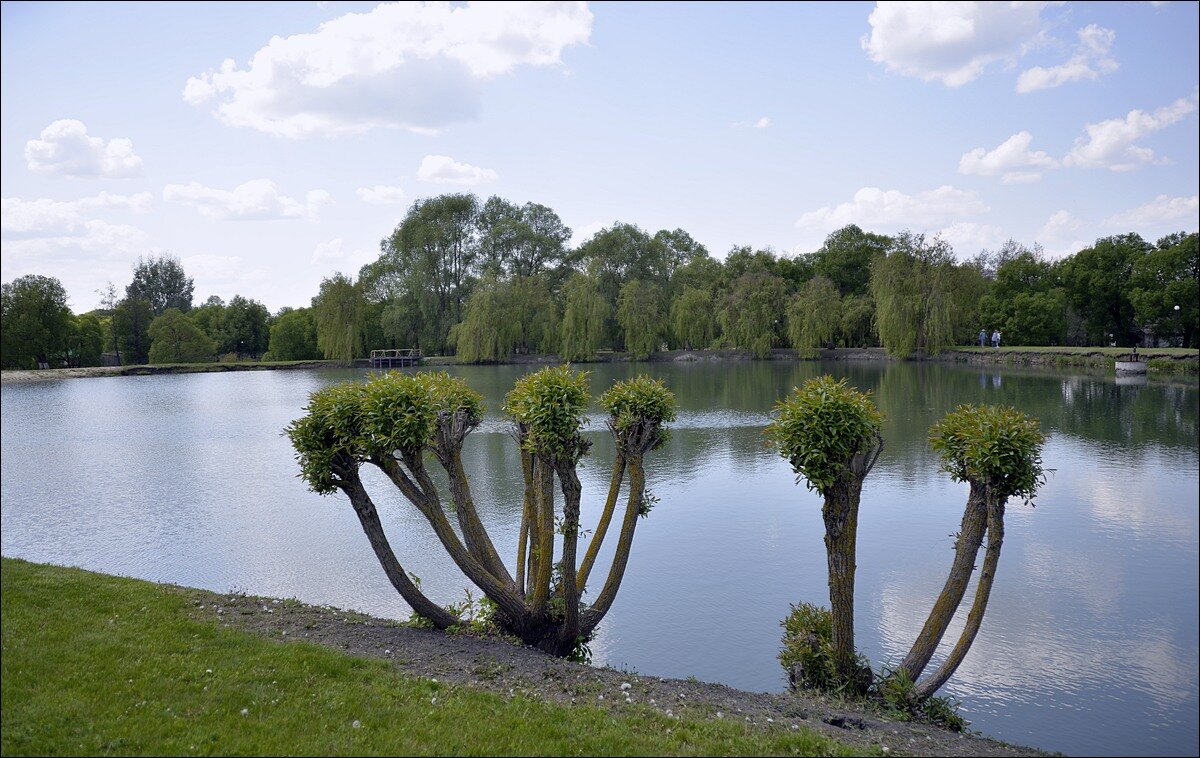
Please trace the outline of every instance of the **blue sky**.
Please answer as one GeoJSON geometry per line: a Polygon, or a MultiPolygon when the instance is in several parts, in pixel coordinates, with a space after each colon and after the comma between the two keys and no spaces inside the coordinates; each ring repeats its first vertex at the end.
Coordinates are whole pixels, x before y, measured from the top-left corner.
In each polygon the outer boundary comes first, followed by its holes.
{"type": "Polygon", "coordinates": [[[616,220],[689,231],[719,258],[741,243],[789,254],[813,251],[829,231],[852,221],[880,233],[907,228],[947,238],[962,259],[1013,238],[1059,257],[1108,234],[1134,230],[1149,238],[1200,226],[1197,96],[1200,25],[1196,2],[1161,3],[511,4],[64,4],[3,2],[0,157],[3,205],[0,257],[4,282],[34,272],[61,279],[77,312],[97,306],[96,290],[110,280],[123,287],[139,254],[171,252],[195,279],[196,297],[248,295],[271,307],[306,305],[323,277],[367,262],[413,200],[451,190],[540,202],[556,209],[580,240],[616,220]]]}

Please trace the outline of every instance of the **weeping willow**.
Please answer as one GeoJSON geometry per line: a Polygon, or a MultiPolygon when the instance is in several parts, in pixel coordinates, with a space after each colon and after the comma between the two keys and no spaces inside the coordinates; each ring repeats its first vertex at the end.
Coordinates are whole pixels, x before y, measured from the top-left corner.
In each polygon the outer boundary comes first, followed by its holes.
{"type": "Polygon", "coordinates": [[[906,231],[897,236],[887,254],[872,262],[870,288],[876,306],[875,325],[881,344],[893,356],[906,357],[918,351],[927,354],[937,354],[953,342],[955,307],[952,290],[953,275],[955,269],[952,252],[947,244],[938,239],[927,241],[924,235],[915,235],[906,231]]]}
{"type": "Polygon", "coordinates": [[[842,318],[842,304],[838,288],[828,277],[817,276],[807,282],[802,291],[792,298],[787,311],[787,331],[789,340],[803,357],[816,357],[818,348],[833,341],[839,334],[842,318]]]}
{"type": "Polygon", "coordinates": [[[601,295],[594,279],[582,274],[577,274],[570,279],[563,288],[565,304],[560,335],[560,357],[567,361],[584,361],[594,358],[604,332],[604,323],[609,313],[609,306],[601,295]]]}
{"type": "Polygon", "coordinates": [[[622,285],[618,307],[618,318],[624,337],[626,351],[639,360],[645,359],[656,349],[660,333],[661,316],[659,306],[659,294],[655,287],[635,278],[622,285]]]}
{"type": "Polygon", "coordinates": [[[671,308],[671,325],[676,345],[688,349],[704,348],[710,345],[716,337],[716,321],[713,313],[712,296],[708,291],[688,286],[673,302],[671,308]]]}
{"type": "Polygon", "coordinates": [[[467,304],[462,322],[453,327],[451,332],[459,360],[466,363],[496,362],[507,359],[513,352],[529,352],[551,347],[557,321],[557,311],[548,289],[539,277],[517,277],[509,281],[501,281],[489,276],[479,284],[467,304]]]}
{"type": "Polygon", "coordinates": [[[359,287],[348,277],[339,273],[322,281],[318,295],[313,301],[313,310],[318,346],[326,359],[350,363],[363,352],[363,340],[364,302],[359,287]]]}

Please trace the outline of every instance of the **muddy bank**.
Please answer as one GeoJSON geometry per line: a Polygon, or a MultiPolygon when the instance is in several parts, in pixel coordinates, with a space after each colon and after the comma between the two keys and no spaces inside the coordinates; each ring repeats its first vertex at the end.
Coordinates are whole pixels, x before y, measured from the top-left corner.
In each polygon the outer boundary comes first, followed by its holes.
{"type": "Polygon", "coordinates": [[[509,697],[520,695],[566,704],[586,704],[616,711],[648,707],[669,716],[683,715],[703,719],[735,719],[763,729],[789,729],[803,725],[865,749],[882,746],[889,755],[1016,756],[1047,754],[1040,751],[1006,744],[975,735],[955,733],[928,725],[889,720],[876,711],[807,694],[754,693],[692,679],[670,679],[568,662],[507,641],[409,627],[394,621],[323,606],[311,606],[294,601],[215,593],[187,588],[174,588],[191,600],[194,615],[283,642],[306,641],[332,647],[352,654],[388,660],[407,674],[492,692],[509,697]]]}
{"type": "Polygon", "coordinates": [[[315,361],[271,362],[265,363],[247,361],[231,363],[172,364],[123,366],[106,366],[33,370],[7,370],[0,372],[0,384],[11,384],[37,382],[76,378],[91,378],[121,376],[136,376],[170,374],[209,373],[272,370],[296,370],[344,367],[341,363],[333,361],[315,361]]]}

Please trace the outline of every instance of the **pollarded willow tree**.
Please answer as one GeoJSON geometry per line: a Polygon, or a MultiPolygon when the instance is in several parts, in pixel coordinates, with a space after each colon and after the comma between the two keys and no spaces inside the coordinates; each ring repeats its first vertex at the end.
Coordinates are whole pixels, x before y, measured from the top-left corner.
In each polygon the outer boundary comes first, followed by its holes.
{"type": "Polygon", "coordinates": [[[466,436],[482,422],[483,399],[461,380],[444,373],[382,374],[364,384],[346,383],[312,393],[306,414],[287,427],[303,477],[313,491],[326,495],[341,491],[348,496],[376,556],[392,584],[415,612],[443,629],[461,622],[457,615],[431,601],[409,577],[390,546],[376,508],[359,475],[363,464],[377,467],[423,515],[456,565],[496,605],[495,622],[505,631],[548,652],[566,656],[589,638],[610,608],[624,576],[638,519],[647,512],[643,456],[665,443],[668,433],[664,424],[674,419],[674,397],[661,381],[642,377],[614,384],[599,400],[609,414],[608,426],[616,442],[617,455],[604,512],[581,565],[577,565],[581,487],[576,468],[591,446],[581,433],[588,398],[587,374],[562,367],[544,369],[521,378],[507,398],[505,409],[514,423],[514,436],[520,445],[525,487],[515,572],[509,572],[477,514],[461,454],[466,436]],[[625,511],[612,564],[602,588],[590,606],[581,601],[590,573],[628,475],[625,511]],[[429,458],[445,471],[449,486],[449,509],[426,464],[429,458]],[[554,484],[556,478],[564,499],[561,522],[556,523],[554,484]],[[561,558],[555,562],[555,536],[561,523],[561,558]],[[455,515],[462,537],[454,529],[447,510],[455,515]]]}
{"type": "Polygon", "coordinates": [[[868,683],[859,671],[854,646],[854,584],[856,565],[856,536],[862,485],[880,455],[883,445],[881,430],[883,416],[866,393],[859,392],[841,380],[825,375],[810,380],[775,406],[772,423],[766,429],[770,442],[792,466],[798,478],[805,478],[808,488],[822,494],[832,625],[831,634],[834,660],[838,676],[852,690],[863,690],[868,683]]]}
{"type": "Polygon", "coordinates": [[[897,671],[916,684],[913,693],[917,700],[927,698],[943,686],[965,658],[981,626],[995,576],[1003,542],[1005,505],[1010,497],[1020,497],[1029,503],[1045,479],[1040,452],[1045,439],[1037,420],[1010,407],[961,405],[931,428],[930,442],[942,456],[942,468],[956,480],[971,484],[950,574],[918,637],[897,671]],[[974,600],[959,638],[941,665],[930,676],[919,680],[962,601],[986,532],[986,550],[974,600]]]}

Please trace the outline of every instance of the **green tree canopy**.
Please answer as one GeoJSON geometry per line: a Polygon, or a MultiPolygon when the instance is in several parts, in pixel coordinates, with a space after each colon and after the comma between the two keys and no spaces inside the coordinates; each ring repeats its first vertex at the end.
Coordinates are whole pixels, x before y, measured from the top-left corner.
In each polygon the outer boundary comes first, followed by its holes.
{"type": "Polygon", "coordinates": [[[132,282],[126,288],[126,298],[141,298],[146,300],[155,316],[161,315],[169,308],[174,308],[186,313],[192,306],[192,299],[194,288],[193,280],[186,275],[179,259],[167,254],[157,256],[153,255],[144,258],[140,258],[135,266],[132,282]]]}
{"type": "Polygon", "coordinates": [[[318,295],[313,299],[312,308],[317,335],[317,342],[325,358],[349,363],[363,354],[363,323],[364,301],[359,287],[348,276],[338,273],[322,281],[318,295]]]}
{"type": "Polygon", "coordinates": [[[562,292],[565,303],[560,336],[560,357],[567,361],[583,361],[593,359],[601,344],[610,307],[601,295],[594,279],[584,274],[576,274],[567,281],[562,292]]]}
{"type": "Polygon", "coordinates": [[[1196,337],[1200,332],[1200,280],[1200,233],[1187,234],[1179,233],[1160,240],[1155,249],[1136,260],[1132,268],[1130,280],[1130,299],[1138,322],[1160,338],[1180,338],[1182,346],[1197,347],[1196,337]]]}
{"type": "Polygon", "coordinates": [[[786,305],[789,293],[786,281],[780,277],[753,270],[742,275],[735,281],[725,298],[719,317],[724,338],[736,347],[752,350],[757,357],[762,358],[769,354],[778,336],[782,333],[786,305]]]}
{"type": "Polygon", "coordinates": [[[638,360],[643,360],[657,349],[662,327],[662,318],[660,306],[660,294],[657,287],[633,278],[622,286],[619,302],[618,315],[626,350],[638,360]]]}
{"type": "Polygon", "coordinates": [[[887,236],[864,232],[859,226],[851,224],[835,231],[827,236],[821,249],[811,255],[812,266],[815,275],[826,277],[834,283],[843,296],[859,296],[868,294],[871,262],[877,257],[883,256],[892,242],[887,236]]]}
{"type": "Polygon", "coordinates": [[[60,281],[56,278],[36,275],[26,275],[0,287],[0,349],[4,368],[35,368],[39,362],[59,363],[62,359],[72,327],[72,314],[67,305],[67,295],[60,281]]]}
{"type": "Polygon", "coordinates": [[[154,319],[149,328],[148,332],[152,341],[149,353],[149,362],[153,364],[172,363],[192,363],[210,361],[215,357],[217,346],[194,322],[175,308],[168,308],[163,314],[154,319]]]}
{"type": "Polygon", "coordinates": [[[671,306],[671,324],[675,345],[688,349],[703,349],[709,347],[716,337],[717,325],[713,307],[712,293],[689,286],[674,300],[671,306]]]}
{"type": "Polygon", "coordinates": [[[314,360],[321,358],[321,352],[318,346],[315,322],[311,310],[306,307],[281,314],[270,329],[269,352],[271,359],[279,361],[314,360]]]}
{"type": "Polygon", "coordinates": [[[1153,248],[1138,235],[1132,233],[1099,239],[1093,245],[1064,260],[1061,265],[1061,276],[1068,300],[1083,321],[1090,344],[1107,344],[1109,333],[1119,345],[1130,345],[1138,338],[1134,333],[1130,280],[1134,265],[1153,248]]]}
{"type": "Polygon", "coordinates": [[[222,324],[219,332],[218,349],[222,354],[232,352],[242,355],[259,356],[268,349],[270,336],[268,323],[270,314],[262,303],[236,294],[224,309],[222,324]]]}
{"type": "Polygon", "coordinates": [[[955,319],[953,290],[955,269],[952,249],[943,241],[904,231],[894,239],[886,255],[874,258],[871,270],[870,290],[876,305],[876,326],[880,341],[891,355],[904,358],[918,350],[931,355],[940,352],[954,341],[955,319]]]}
{"type": "Polygon", "coordinates": [[[794,296],[789,304],[787,312],[787,330],[790,343],[804,356],[811,357],[816,355],[818,348],[834,341],[839,334],[842,318],[842,303],[837,284],[824,276],[817,276],[807,282],[801,292],[794,296]]]}

